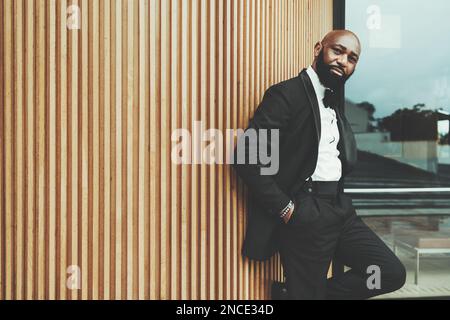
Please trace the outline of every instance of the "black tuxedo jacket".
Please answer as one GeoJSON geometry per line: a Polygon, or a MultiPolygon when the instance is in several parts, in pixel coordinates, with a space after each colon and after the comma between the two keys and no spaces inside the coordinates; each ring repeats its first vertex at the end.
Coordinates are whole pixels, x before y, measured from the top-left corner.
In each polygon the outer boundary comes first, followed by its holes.
{"type": "MultiPolygon", "coordinates": [[[[299,186],[312,175],[316,167],[321,129],[320,114],[318,101],[311,81],[305,68],[298,76],[274,85],[267,89],[262,100],[249,124],[247,130],[251,128],[256,129],[279,129],[279,142],[277,146],[275,139],[264,139],[267,144],[266,150],[279,149],[279,171],[274,175],[261,175],[260,168],[266,166],[258,160],[256,164],[250,164],[248,160],[251,153],[259,151],[257,146],[250,147],[248,139],[244,139],[246,164],[237,164],[237,150],[234,151],[234,168],[247,186],[249,191],[247,214],[248,220],[245,238],[242,250],[242,254],[248,258],[261,261],[269,259],[278,249],[278,243],[279,231],[282,221],[279,216],[280,212],[289,202],[295,198],[299,186]]],[[[342,180],[352,169],[356,161],[356,145],[353,133],[343,111],[343,106],[339,106],[336,113],[340,135],[338,147],[342,164],[342,180]]],[[[261,135],[257,134],[258,144],[261,135]]]]}

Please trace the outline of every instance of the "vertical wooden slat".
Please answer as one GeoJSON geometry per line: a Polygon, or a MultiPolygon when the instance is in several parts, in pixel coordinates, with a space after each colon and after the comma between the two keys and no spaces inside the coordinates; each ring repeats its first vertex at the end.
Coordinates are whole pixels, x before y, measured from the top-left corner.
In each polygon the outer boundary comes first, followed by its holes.
{"type": "Polygon", "coordinates": [[[13,191],[13,150],[13,103],[13,88],[14,84],[13,73],[13,48],[12,44],[13,16],[13,1],[4,1],[3,6],[4,18],[3,16],[4,42],[3,60],[4,84],[4,98],[3,102],[4,114],[4,142],[5,146],[4,151],[4,165],[5,171],[4,177],[5,217],[4,221],[5,234],[4,253],[5,261],[5,274],[4,278],[5,284],[5,299],[14,299],[15,289],[13,286],[13,276],[15,265],[15,258],[13,255],[13,234],[14,230],[13,221],[13,191]]]}
{"type": "Polygon", "coordinates": [[[141,100],[139,97],[140,77],[139,66],[139,53],[140,49],[139,34],[139,2],[135,1],[133,4],[132,18],[133,24],[133,46],[135,47],[133,51],[133,104],[133,134],[132,138],[133,150],[133,195],[132,199],[133,203],[133,217],[132,234],[133,232],[132,249],[131,253],[133,258],[133,284],[132,288],[133,294],[132,293],[133,299],[137,299],[139,294],[139,249],[139,206],[139,181],[138,177],[139,171],[139,161],[140,157],[139,152],[140,139],[139,137],[140,131],[139,120],[143,115],[140,109],[141,100]]]}
{"type": "MultiPolygon", "coordinates": [[[[209,249],[207,253],[209,260],[208,273],[209,277],[208,282],[208,299],[215,299],[217,294],[217,257],[217,243],[216,239],[217,229],[216,212],[217,214],[216,189],[216,176],[217,166],[209,166],[208,170],[209,184],[209,202],[207,207],[208,231],[208,237],[209,249]]],[[[207,4],[207,25],[208,35],[207,40],[208,72],[208,91],[207,102],[209,109],[208,123],[210,128],[216,128],[217,124],[215,120],[216,116],[217,104],[215,100],[217,62],[216,61],[216,38],[217,34],[216,17],[216,3],[208,1],[207,4]]]]}
{"type": "MultiPolygon", "coordinates": [[[[67,286],[67,271],[71,266],[79,267],[78,244],[78,215],[80,206],[79,203],[78,183],[79,185],[78,157],[80,152],[79,147],[79,131],[78,131],[80,108],[78,97],[80,89],[79,85],[78,66],[78,61],[79,57],[78,50],[79,46],[78,41],[78,32],[71,31],[68,36],[68,46],[67,51],[68,57],[68,82],[67,86],[68,104],[68,124],[69,128],[68,135],[68,150],[71,156],[68,160],[68,217],[68,224],[67,228],[68,236],[68,260],[62,271],[65,276],[63,282],[67,287],[68,293],[68,299],[77,299],[78,295],[78,286],[71,287],[67,286]]],[[[67,21],[62,18],[62,27],[64,31],[67,29],[67,21]]],[[[73,0],[69,3],[79,8],[79,1],[73,0]]]]}
{"type": "MultiPolygon", "coordinates": [[[[242,54],[242,8],[241,1],[237,0],[235,3],[235,12],[236,16],[235,21],[235,28],[236,36],[235,34],[236,56],[236,105],[235,124],[236,128],[240,127],[242,115],[242,54]]],[[[237,201],[241,196],[241,187],[239,179],[235,175],[234,184],[236,202],[235,207],[236,231],[236,254],[240,257],[240,249],[242,245],[242,236],[241,232],[242,228],[242,201],[237,201]]],[[[238,258],[236,261],[237,265],[236,276],[236,299],[241,299],[242,278],[243,268],[243,260],[238,258]]],[[[234,144],[235,139],[233,134],[232,142],[228,142],[234,144]]]]}
{"type": "Polygon", "coordinates": [[[99,227],[100,205],[99,201],[100,181],[100,168],[99,163],[100,143],[99,138],[101,135],[99,125],[100,121],[99,86],[99,69],[100,65],[99,48],[100,39],[99,28],[100,19],[99,14],[99,1],[92,1],[92,8],[92,16],[90,28],[93,32],[90,36],[91,40],[91,66],[92,70],[91,77],[92,103],[91,101],[92,117],[90,120],[92,130],[91,137],[92,167],[92,188],[90,194],[92,194],[92,208],[91,215],[92,227],[91,231],[92,247],[92,256],[90,273],[92,276],[92,282],[89,284],[93,287],[91,299],[99,299],[99,240],[99,227]]]}
{"type": "MultiPolygon", "coordinates": [[[[184,300],[190,298],[190,268],[189,239],[190,239],[189,228],[189,221],[190,217],[188,203],[190,197],[188,193],[190,189],[189,186],[189,166],[183,163],[182,168],[181,211],[181,265],[181,296],[180,298],[184,300]]],[[[189,39],[190,35],[188,22],[190,15],[190,6],[188,1],[182,1],[181,14],[182,23],[181,24],[181,49],[182,55],[181,68],[182,68],[180,82],[181,80],[181,128],[189,128],[188,120],[189,121],[188,111],[189,101],[189,83],[190,57],[191,52],[189,44],[189,39]]],[[[150,63],[150,67],[155,66],[150,63]]]]}
{"type": "MultiPolygon", "coordinates": [[[[231,51],[232,47],[231,40],[231,2],[228,0],[224,9],[225,13],[226,26],[225,27],[225,54],[224,58],[225,64],[225,69],[224,82],[225,88],[224,92],[225,96],[224,113],[224,123],[222,132],[225,132],[226,128],[231,128],[230,114],[231,108],[231,79],[231,51]]],[[[231,213],[231,198],[229,190],[230,190],[230,166],[224,166],[224,172],[225,182],[224,186],[225,192],[225,201],[224,205],[226,218],[224,226],[226,259],[225,262],[226,266],[225,289],[225,297],[231,297],[231,267],[232,263],[231,254],[231,213]]]]}
{"type": "Polygon", "coordinates": [[[161,88],[160,76],[161,64],[160,62],[161,54],[160,50],[161,44],[159,35],[161,31],[160,18],[160,0],[150,0],[150,42],[150,93],[150,121],[151,125],[150,136],[150,191],[148,196],[150,197],[150,224],[151,228],[150,233],[150,255],[152,258],[150,264],[150,299],[161,299],[161,282],[159,279],[161,271],[161,259],[160,252],[161,236],[160,221],[161,217],[160,213],[160,190],[159,183],[161,175],[160,170],[159,153],[160,119],[159,119],[161,100],[161,88]]]}
{"type": "Polygon", "coordinates": [[[111,12],[111,1],[102,1],[102,5],[100,11],[103,15],[102,32],[104,40],[101,57],[104,59],[104,63],[101,77],[104,79],[103,86],[103,93],[102,116],[104,128],[102,137],[104,146],[102,154],[104,166],[103,175],[104,180],[103,197],[103,233],[102,248],[104,253],[101,257],[103,260],[102,267],[103,275],[101,279],[103,283],[103,299],[111,299],[111,267],[112,263],[111,256],[111,219],[112,215],[111,200],[111,182],[112,178],[111,169],[111,124],[111,83],[111,52],[112,48],[111,43],[111,22],[110,18],[111,12]]]}
{"type": "Polygon", "coordinates": [[[150,201],[150,145],[150,74],[150,27],[151,21],[149,15],[150,5],[149,1],[144,1],[145,3],[144,7],[145,39],[145,83],[144,87],[145,91],[145,145],[144,170],[145,170],[144,177],[144,193],[142,196],[145,198],[140,200],[145,203],[144,212],[144,243],[142,248],[144,257],[144,268],[143,272],[144,274],[143,278],[139,278],[144,280],[144,298],[149,300],[151,295],[150,276],[150,216],[151,212],[150,201]]]}
{"type": "MultiPolygon", "coordinates": [[[[232,38],[231,42],[232,46],[231,56],[232,58],[232,100],[231,127],[236,128],[238,127],[238,81],[239,77],[238,70],[238,38],[240,37],[238,25],[239,15],[238,17],[239,4],[237,0],[232,0],[231,14],[232,18],[231,22],[232,32],[231,34],[232,38]]],[[[231,297],[233,300],[238,299],[238,290],[239,292],[238,281],[239,277],[238,270],[240,251],[238,228],[239,222],[239,216],[237,211],[238,207],[238,202],[236,184],[237,180],[237,176],[231,176],[231,189],[233,192],[231,195],[232,208],[231,213],[231,217],[233,222],[231,230],[232,234],[232,280],[231,284],[232,288],[231,297]]],[[[229,144],[231,143],[229,135],[224,138],[224,154],[229,158],[228,150],[230,149],[229,144]]],[[[227,157],[223,162],[228,163],[229,162],[227,157]]]]}
{"type": "Polygon", "coordinates": [[[81,110],[81,131],[80,152],[81,156],[79,160],[81,164],[79,175],[81,175],[80,191],[81,203],[81,215],[78,223],[80,231],[80,240],[79,253],[81,264],[81,298],[85,301],[88,297],[88,289],[89,291],[88,279],[90,271],[88,267],[88,248],[90,247],[88,243],[88,196],[89,192],[88,187],[88,108],[89,110],[88,101],[88,0],[81,0],[81,31],[81,47],[80,51],[81,57],[81,66],[78,67],[82,69],[80,76],[81,78],[80,98],[81,110]]]}
{"type": "MultiPolygon", "coordinates": [[[[110,35],[111,39],[110,46],[110,84],[109,88],[110,92],[110,111],[109,122],[111,127],[109,132],[110,136],[110,153],[104,156],[109,157],[110,165],[110,199],[110,216],[109,220],[110,230],[110,236],[108,240],[110,248],[109,271],[110,277],[104,281],[109,281],[110,299],[116,299],[116,268],[117,264],[116,253],[116,238],[117,228],[116,224],[117,208],[116,204],[117,195],[116,188],[117,184],[116,182],[117,176],[116,163],[117,159],[116,154],[116,124],[117,102],[116,97],[117,91],[116,82],[116,71],[118,68],[116,58],[116,3],[110,3],[110,35]]],[[[108,131],[104,133],[108,136],[108,131]]]]}
{"type": "Polygon", "coordinates": [[[139,59],[138,63],[139,81],[139,86],[137,86],[139,91],[139,96],[137,108],[139,111],[139,141],[138,152],[139,156],[138,161],[138,170],[137,179],[139,179],[138,196],[138,230],[135,230],[139,237],[137,254],[139,273],[135,275],[139,285],[138,292],[138,299],[145,299],[146,285],[145,261],[146,253],[146,233],[147,227],[145,221],[145,209],[146,205],[145,188],[146,177],[145,166],[145,158],[146,154],[145,149],[148,136],[146,136],[146,112],[147,108],[146,91],[146,85],[147,67],[146,58],[147,54],[146,39],[146,35],[147,17],[146,13],[147,3],[145,0],[139,0],[139,6],[135,6],[139,13],[139,59]],[[138,280],[140,279],[144,280],[144,282],[138,280]]]}
{"type": "Polygon", "coordinates": [[[122,237],[121,247],[122,253],[122,272],[121,276],[122,286],[121,298],[126,300],[130,289],[129,285],[132,274],[130,259],[128,252],[128,244],[129,240],[128,236],[129,218],[130,201],[128,201],[129,189],[131,177],[129,175],[129,168],[128,163],[132,155],[130,155],[128,147],[129,133],[129,104],[128,89],[129,73],[129,47],[129,40],[128,9],[129,11],[128,1],[124,0],[122,2],[122,47],[122,81],[121,85],[122,95],[121,116],[122,130],[121,140],[122,148],[122,165],[121,169],[122,181],[122,211],[121,209],[122,221],[121,229],[122,237]]]}
{"type": "Polygon", "coordinates": [[[105,216],[106,212],[105,207],[105,196],[106,182],[105,176],[106,172],[105,159],[105,107],[109,105],[105,104],[106,95],[105,90],[106,86],[105,81],[105,69],[107,65],[105,54],[105,44],[107,40],[105,38],[105,1],[101,0],[98,0],[98,32],[99,36],[98,59],[99,68],[98,73],[99,84],[98,85],[99,94],[98,101],[98,135],[97,139],[98,147],[98,194],[98,223],[97,227],[98,237],[98,271],[97,275],[98,291],[98,299],[104,299],[105,291],[105,256],[104,252],[105,244],[105,216]]]}
{"type": "Polygon", "coordinates": [[[115,112],[116,118],[114,119],[115,123],[115,143],[112,145],[115,146],[115,188],[115,196],[116,200],[115,207],[115,239],[114,246],[116,250],[115,253],[115,275],[114,280],[116,290],[115,293],[115,299],[122,299],[122,289],[123,285],[122,280],[122,263],[123,259],[122,244],[122,187],[122,123],[121,119],[122,113],[122,1],[115,1],[113,18],[115,29],[115,69],[113,69],[115,73],[115,112]]]}
{"type": "MultiPolygon", "coordinates": [[[[254,85],[255,81],[254,76],[255,72],[254,67],[255,69],[255,8],[254,10],[256,0],[250,0],[249,17],[249,22],[250,20],[249,29],[249,64],[248,66],[250,75],[247,89],[249,93],[249,107],[247,111],[249,116],[253,113],[255,108],[254,104],[255,102],[254,85]]],[[[258,279],[258,263],[254,261],[250,261],[249,282],[249,295],[253,297],[257,298],[257,293],[254,287],[258,286],[255,280],[258,279]]]]}
{"type": "Polygon", "coordinates": [[[15,32],[15,73],[14,78],[16,83],[14,93],[16,115],[15,128],[16,140],[15,171],[15,182],[16,190],[15,195],[16,211],[15,209],[16,223],[15,251],[16,269],[15,275],[16,299],[20,300],[24,298],[24,284],[27,280],[23,278],[25,274],[24,261],[24,240],[25,208],[26,204],[24,201],[24,126],[24,98],[23,83],[24,79],[23,74],[24,63],[23,50],[23,1],[18,1],[14,3],[15,7],[15,22],[14,26],[15,32]]]}
{"type": "MultiPolygon", "coordinates": [[[[170,59],[170,26],[170,1],[161,1],[160,5],[161,15],[161,54],[160,58],[161,64],[160,77],[161,89],[161,99],[160,103],[161,111],[159,122],[164,125],[161,126],[160,146],[160,166],[161,173],[160,188],[161,208],[170,208],[170,191],[169,187],[170,175],[168,160],[168,147],[166,143],[168,138],[168,128],[170,108],[170,59]]],[[[161,246],[160,250],[161,260],[161,271],[160,275],[161,287],[161,299],[170,299],[170,232],[170,210],[161,210],[161,246]]]]}
{"type": "MultiPolygon", "coordinates": [[[[180,299],[180,289],[179,282],[180,278],[179,257],[180,250],[179,243],[179,210],[180,206],[179,197],[179,169],[177,164],[172,163],[170,167],[170,224],[170,268],[171,292],[170,299],[180,299]]],[[[171,13],[170,18],[170,63],[170,126],[171,132],[180,127],[179,120],[179,63],[180,53],[178,44],[179,42],[179,31],[178,26],[179,18],[179,2],[176,0],[170,0],[170,9],[171,13]]],[[[167,138],[170,142],[170,133],[169,131],[167,138]]],[[[168,152],[170,156],[170,150],[168,152]]]]}
{"type": "Polygon", "coordinates": [[[119,170],[119,139],[119,119],[120,94],[119,79],[121,67],[118,56],[120,56],[119,43],[120,38],[119,33],[120,28],[119,24],[118,11],[120,14],[120,2],[116,1],[115,3],[111,3],[111,113],[110,117],[111,127],[111,200],[111,218],[110,216],[111,232],[110,238],[111,246],[111,260],[110,271],[111,299],[117,299],[120,291],[120,281],[118,277],[120,273],[119,239],[120,231],[118,224],[120,213],[120,202],[119,181],[120,177],[119,170]]]}
{"type": "Polygon", "coordinates": [[[47,188],[45,188],[46,192],[46,202],[45,211],[46,221],[45,225],[46,267],[46,275],[47,289],[45,293],[45,299],[55,299],[56,287],[56,255],[55,257],[56,247],[56,185],[57,181],[56,170],[56,125],[57,127],[56,93],[56,0],[51,0],[47,2],[46,13],[46,25],[47,23],[46,34],[47,43],[46,52],[46,77],[50,80],[46,82],[46,115],[45,119],[46,125],[46,143],[45,141],[46,152],[45,171],[47,188]]]}
{"type": "MultiPolygon", "coordinates": [[[[67,126],[61,123],[63,117],[63,113],[68,111],[63,109],[67,107],[62,100],[63,92],[61,89],[61,78],[63,73],[61,64],[62,54],[61,41],[63,40],[60,33],[60,6],[61,2],[57,1],[55,3],[55,68],[55,102],[56,108],[55,117],[55,137],[56,141],[55,160],[56,173],[55,180],[55,217],[54,221],[55,225],[54,251],[55,257],[55,288],[54,299],[61,299],[60,284],[61,276],[60,272],[61,254],[61,240],[62,229],[61,224],[63,212],[62,206],[63,188],[63,176],[62,178],[64,168],[63,159],[63,150],[67,145],[67,141],[64,141],[64,147],[63,144],[63,132],[67,126]]],[[[66,203],[68,199],[64,198],[64,203],[66,203]]],[[[64,181],[64,185],[66,185],[68,181],[64,181]]]]}
{"type": "MultiPolygon", "coordinates": [[[[197,154],[193,148],[192,156],[191,177],[191,199],[190,208],[191,216],[190,233],[191,237],[190,242],[191,266],[191,272],[190,277],[192,285],[191,290],[191,299],[198,299],[199,295],[200,282],[199,265],[200,257],[198,249],[200,245],[199,240],[199,236],[200,232],[199,225],[198,178],[199,178],[196,160],[197,154]]],[[[199,67],[200,63],[199,58],[198,42],[199,34],[199,14],[199,0],[193,0],[191,3],[191,18],[190,22],[191,32],[191,59],[192,66],[190,74],[191,76],[190,98],[191,96],[190,107],[190,124],[193,138],[198,134],[193,126],[194,122],[198,120],[199,98],[198,92],[199,80],[199,67]]],[[[165,82],[161,81],[162,85],[165,82]]],[[[161,224],[163,225],[162,219],[161,224]]]]}
{"type": "MultiPolygon", "coordinates": [[[[5,151],[4,128],[4,108],[0,108],[0,161],[1,159],[0,168],[0,299],[3,300],[6,298],[6,288],[5,284],[6,270],[6,263],[5,250],[4,246],[6,242],[5,237],[5,217],[6,213],[4,208],[5,202],[5,194],[4,192],[5,188],[4,184],[5,158],[4,160],[5,151]]],[[[5,63],[4,58],[4,33],[0,33],[0,102],[4,105],[4,69],[5,63]]],[[[3,0],[0,4],[0,25],[3,29],[4,23],[4,11],[3,9],[4,5],[3,0]]]]}
{"type": "Polygon", "coordinates": [[[35,102],[35,109],[37,112],[37,121],[35,133],[36,149],[37,147],[35,163],[37,163],[36,175],[35,177],[36,181],[35,185],[36,189],[37,213],[36,222],[38,230],[36,239],[34,240],[37,247],[37,251],[36,255],[37,259],[37,299],[44,299],[45,291],[48,288],[45,282],[45,250],[46,240],[44,227],[45,219],[45,183],[44,179],[45,175],[45,111],[45,43],[45,3],[39,1],[35,6],[37,16],[35,36],[36,50],[36,60],[35,67],[36,72],[35,85],[36,89],[35,102]]]}
{"type": "Polygon", "coordinates": [[[24,113],[26,118],[25,125],[25,158],[26,162],[25,173],[26,184],[25,197],[26,202],[25,207],[26,214],[25,229],[25,273],[25,299],[33,299],[34,278],[35,279],[33,272],[34,268],[34,257],[33,242],[35,229],[33,227],[35,210],[34,203],[34,181],[33,177],[34,169],[34,163],[33,159],[34,153],[34,142],[33,144],[34,134],[33,125],[34,121],[33,102],[34,92],[33,77],[34,79],[33,56],[34,49],[33,42],[34,9],[32,1],[26,1],[24,11],[25,36],[24,40],[25,44],[24,69],[26,76],[24,76],[24,92],[26,93],[24,97],[25,109],[24,113]]]}
{"type": "MultiPolygon", "coordinates": [[[[254,91],[254,98],[255,100],[254,105],[255,109],[257,104],[260,97],[260,82],[261,58],[261,50],[262,52],[261,43],[261,23],[260,19],[261,17],[260,13],[261,7],[261,1],[255,1],[255,30],[254,28],[255,35],[255,63],[254,70],[255,74],[254,91]]],[[[255,284],[256,290],[255,298],[260,300],[261,294],[261,287],[263,280],[263,263],[257,263],[256,268],[256,279],[257,279],[255,284]]]]}
{"type": "MultiPolygon", "coordinates": [[[[199,271],[200,293],[198,297],[203,300],[206,299],[207,291],[207,271],[206,267],[207,263],[207,256],[206,252],[207,240],[207,229],[208,229],[206,217],[206,197],[207,193],[206,182],[206,167],[202,160],[200,167],[199,199],[201,199],[197,208],[200,217],[199,224],[200,245],[199,256],[199,271]]],[[[199,96],[200,116],[198,120],[202,120],[202,127],[207,125],[204,121],[206,117],[207,76],[207,63],[209,58],[207,55],[207,23],[206,0],[199,0],[199,17],[198,21],[199,29],[199,72],[198,76],[199,82],[199,96]]],[[[203,151],[201,157],[203,161],[203,151]]],[[[206,145],[202,144],[202,148],[206,145]]]]}
{"type": "Polygon", "coordinates": [[[98,42],[94,42],[94,38],[98,39],[95,31],[98,22],[94,14],[95,1],[88,1],[88,48],[87,52],[88,56],[88,106],[87,123],[88,139],[87,143],[88,171],[88,205],[87,220],[84,221],[87,223],[87,237],[88,245],[87,267],[88,291],[87,296],[88,300],[95,299],[97,288],[94,288],[95,278],[95,271],[96,267],[95,262],[95,254],[97,243],[97,233],[94,234],[96,216],[98,212],[97,201],[97,183],[98,179],[96,179],[97,169],[95,166],[96,154],[96,150],[94,145],[97,134],[94,135],[94,125],[97,129],[95,118],[98,110],[97,89],[97,82],[98,78],[94,76],[99,65],[95,65],[96,59],[96,48],[98,48],[98,42]]]}
{"type": "Polygon", "coordinates": [[[61,219],[58,227],[61,231],[59,241],[60,252],[59,281],[60,299],[67,299],[66,294],[66,270],[70,264],[68,260],[68,233],[70,229],[68,229],[68,216],[67,195],[73,190],[68,187],[68,174],[69,158],[68,139],[70,126],[68,124],[70,120],[68,113],[68,106],[67,83],[68,79],[67,74],[68,61],[67,56],[67,45],[68,37],[66,24],[64,19],[67,9],[67,0],[59,1],[60,10],[58,13],[59,19],[59,23],[57,27],[61,35],[60,44],[60,79],[59,83],[60,87],[61,105],[61,126],[62,134],[61,138],[62,142],[61,149],[61,187],[61,197],[60,201],[61,209],[61,219]]]}
{"type": "MultiPolygon", "coordinates": [[[[243,128],[246,125],[244,121],[248,119],[250,107],[250,92],[249,88],[250,74],[249,70],[250,60],[250,46],[251,48],[250,39],[250,1],[246,1],[244,5],[244,17],[243,17],[245,25],[244,26],[244,51],[243,72],[245,76],[243,83],[243,88],[244,92],[243,97],[243,128]]],[[[250,261],[246,260],[244,266],[247,271],[244,275],[244,285],[243,289],[244,293],[244,299],[249,299],[250,295],[250,272],[252,272],[252,269],[249,270],[250,261]]]]}
{"type": "Polygon", "coordinates": [[[133,286],[134,275],[136,271],[134,267],[133,249],[134,233],[133,235],[134,219],[133,196],[135,190],[134,185],[135,178],[133,174],[133,170],[135,155],[133,148],[134,124],[134,81],[135,77],[134,54],[134,1],[128,1],[126,6],[127,10],[126,17],[127,50],[126,57],[127,68],[126,88],[126,121],[126,145],[126,170],[122,171],[126,174],[126,204],[127,208],[126,239],[126,244],[125,248],[127,256],[127,292],[125,297],[132,300],[134,295],[133,286]]]}
{"type": "MultiPolygon", "coordinates": [[[[219,0],[216,7],[217,13],[217,59],[218,67],[216,84],[217,106],[218,111],[216,119],[217,129],[223,130],[223,119],[224,97],[223,79],[224,75],[224,26],[223,22],[224,16],[224,0],[219,0]]],[[[218,170],[217,183],[218,187],[217,198],[218,206],[216,215],[217,219],[217,237],[218,245],[217,243],[218,268],[217,273],[218,281],[217,294],[216,299],[224,299],[224,276],[225,272],[224,267],[225,263],[224,254],[225,256],[224,243],[224,234],[223,229],[224,225],[223,221],[224,213],[224,203],[223,196],[224,198],[223,181],[223,167],[219,166],[218,170]]]]}

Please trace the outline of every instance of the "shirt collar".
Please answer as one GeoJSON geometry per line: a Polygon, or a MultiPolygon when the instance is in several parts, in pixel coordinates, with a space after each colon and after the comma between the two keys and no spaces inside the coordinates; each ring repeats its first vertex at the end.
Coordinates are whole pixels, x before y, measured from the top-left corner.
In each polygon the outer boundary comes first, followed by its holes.
{"type": "Polygon", "coordinates": [[[309,66],[306,71],[311,80],[312,83],[316,94],[319,101],[323,100],[323,99],[325,96],[326,87],[321,83],[319,78],[316,72],[312,67],[313,66],[309,66]]]}

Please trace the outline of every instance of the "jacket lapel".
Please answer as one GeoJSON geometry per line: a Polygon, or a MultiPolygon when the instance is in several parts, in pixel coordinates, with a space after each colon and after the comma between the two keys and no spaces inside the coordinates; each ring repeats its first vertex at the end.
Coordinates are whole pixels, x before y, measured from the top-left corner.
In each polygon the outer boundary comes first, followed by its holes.
{"type": "Polygon", "coordinates": [[[342,108],[338,108],[336,114],[338,121],[338,126],[340,134],[340,139],[338,147],[340,151],[340,155],[341,161],[343,165],[343,173],[345,174],[351,172],[356,162],[357,158],[357,151],[355,138],[350,124],[346,118],[344,113],[342,112],[342,108]],[[339,148],[339,144],[342,146],[339,148]]]}
{"type": "Polygon", "coordinates": [[[340,108],[337,108],[336,113],[337,123],[340,137],[339,142],[337,147],[339,151],[339,158],[341,161],[343,169],[343,174],[346,170],[346,161],[347,157],[346,152],[346,134],[345,125],[343,121],[343,117],[341,115],[340,108]]]}
{"type": "Polygon", "coordinates": [[[313,113],[314,120],[316,129],[317,140],[319,143],[321,134],[321,129],[320,112],[316,94],[314,90],[314,88],[310,79],[308,75],[307,74],[306,69],[305,70],[304,68],[300,74],[301,81],[308,98],[310,106],[311,106],[313,113]]]}

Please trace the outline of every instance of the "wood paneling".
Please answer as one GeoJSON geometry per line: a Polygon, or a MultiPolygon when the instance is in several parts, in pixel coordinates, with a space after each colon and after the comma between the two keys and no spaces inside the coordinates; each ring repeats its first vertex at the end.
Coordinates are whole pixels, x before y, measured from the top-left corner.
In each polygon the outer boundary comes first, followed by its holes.
{"type": "Polygon", "coordinates": [[[239,255],[247,220],[244,213],[246,189],[228,165],[178,164],[171,162],[171,133],[177,128],[194,129],[192,122],[202,120],[206,129],[245,128],[267,86],[294,76],[311,61],[313,45],[332,27],[332,0],[12,0],[1,0],[0,5],[0,179],[1,209],[0,230],[0,299],[268,299],[271,281],[283,278],[278,256],[265,263],[250,262],[239,255]],[[80,9],[80,30],[67,29],[68,9],[72,4],[80,9]],[[76,268],[68,270],[69,266],[79,266],[81,273],[79,290],[66,285],[68,279],[76,280],[76,268]]]}

